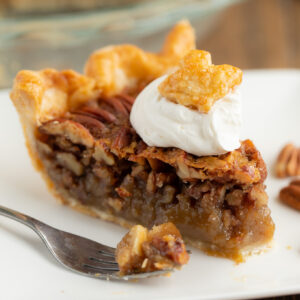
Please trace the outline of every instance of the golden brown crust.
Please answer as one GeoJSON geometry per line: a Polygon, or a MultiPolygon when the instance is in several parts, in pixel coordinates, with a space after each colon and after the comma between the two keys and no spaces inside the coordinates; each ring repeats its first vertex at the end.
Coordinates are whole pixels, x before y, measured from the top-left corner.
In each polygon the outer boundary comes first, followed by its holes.
{"type": "Polygon", "coordinates": [[[179,62],[190,50],[195,48],[195,38],[194,31],[188,21],[181,21],[174,27],[167,37],[161,52],[157,54],[146,52],[136,46],[130,45],[121,45],[105,47],[93,53],[88,60],[85,67],[85,73],[96,80],[97,86],[103,95],[108,96],[114,95],[122,92],[125,88],[133,93],[138,89],[177,66],[179,62]]]}
{"type": "Polygon", "coordinates": [[[41,124],[51,119],[59,117],[71,109],[75,108],[83,102],[94,99],[98,93],[95,87],[95,82],[93,79],[77,73],[71,70],[67,70],[59,72],[53,69],[47,69],[40,71],[23,70],[18,73],[15,79],[12,91],[10,96],[15,106],[20,118],[26,140],[26,145],[34,165],[37,169],[41,169],[42,165],[38,157],[35,144],[36,129],[41,124]]]}
{"type": "Polygon", "coordinates": [[[47,69],[40,71],[34,71],[24,70],[19,72],[15,78],[11,98],[21,116],[26,116],[27,120],[38,125],[46,121],[60,116],[69,110],[75,108],[83,102],[94,99],[98,96],[94,80],[71,70],[65,70],[60,72],[53,69],[47,69]]]}
{"type": "Polygon", "coordinates": [[[165,149],[156,147],[148,147],[138,155],[132,154],[129,159],[133,161],[137,161],[141,158],[152,159],[157,159],[176,168],[178,176],[185,180],[191,180],[196,179],[205,180],[210,179],[222,181],[227,181],[232,180],[244,184],[250,184],[264,181],[267,174],[265,164],[260,154],[250,140],[246,140],[241,143],[241,147],[234,151],[218,156],[210,156],[196,157],[187,153],[181,149],[173,148],[169,148],[165,149]]]}
{"type": "Polygon", "coordinates": [[[216,101],[222,98],[233,90],[235,86],[239,85],[242,80],[242,71],[238,68],[228,65],[213,65],[211,62],[211,58],[208,52],[200,50],[191,50],[183,59],[181,66],[178,70],[167,77],[159,86],[159,90],[162,95],[171,101],[197,110],[203,113],[207,113],[216,101]]]}

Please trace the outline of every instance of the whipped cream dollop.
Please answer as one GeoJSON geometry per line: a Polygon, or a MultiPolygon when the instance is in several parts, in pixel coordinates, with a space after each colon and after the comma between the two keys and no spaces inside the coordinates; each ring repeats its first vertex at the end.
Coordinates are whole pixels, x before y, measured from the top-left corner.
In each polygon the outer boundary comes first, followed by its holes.
{"type": "Polygon", "coordinates": [[[240,147],[240,133],[242,121],[241,114],[241,100],[239,87],[214,103],[208,113],[202,113],[179,104],[174,103],[161,96],[158,89],[159,84],[166,78],[166,75],[155,80],[148,85],[143,90],[137,97],[131,110],[130,119],[132,126],[147,145],[161,147],[176,147],[198,156],[215,155],[219,155],[236,149],[240,147]]]}

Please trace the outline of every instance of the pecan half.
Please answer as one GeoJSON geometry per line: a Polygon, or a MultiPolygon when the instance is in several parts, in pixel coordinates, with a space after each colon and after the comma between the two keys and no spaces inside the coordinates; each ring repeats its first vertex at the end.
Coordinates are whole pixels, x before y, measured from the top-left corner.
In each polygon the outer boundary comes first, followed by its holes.
{"type": "Polygon", "coordinates": [[[128,103],[132,105],[133,105],[133,104],[135,100],[135,98],[125,93],[122,93],[118,95],[118,97],[124,100],[128,103]]]}
{"type": "Polygon", "coordinates": [[[283,149],[281,151],[277,159],[276,166],[276,176],[280,178],[291,176],[293,176],[300,175],[300,148],[295,147],[293,144],[289,143],[290,144],[285,145],[283,149]]]}
{"type": "Polygon", "coordinates": [[[300,180],[295,180],[291,182],[290,185],[299,186],[300,188],[300,180]]]}
{"type": "Polygon", "coordinates": [[[106,127],[102,122],[95,118],[91,116],[77,113],[73,113],[72,116],[73,120],[81,124],[87,128],[90,129],[96,128],[102,130],[100,129],[105,129],[106,127]]]}
{"type": "Polygon", "coordinates": [[[132,105],[129,103],[125,101],[122,102],[125,108],[127,109],[128,113],[130,113],[132,108],[132,105]]]}
{"type": "Polygon", "coordinates": [[[103,108],[89,106],[85,106],[80,109],[80,112],[82,112],[86,113],[90,115],[92,115],[104,121],[110,122],[114,122],[116,121],[116,117],[112,114],[106,110],[102,109],[103,108]]]}
{"type": "Polygon", "coordinates": [[[130,144],[130,131],[128,128],[124,127],[117,132],[115,139],[112,144],[112,148],[122,149],[130,144]]]}
{"type": "Polygon", "coordinates": [[[127,116],[129,115],[128,112],[123,104],[121,100],[116,97],[112,97],[108,98],[101,98],[101,100],[105,102],[114,108],[116,112],[122,113],[123,115],[127,116]]]}
{"type": "Polygon", "coordinates": [[[297,181],[292,181],[289,186],[285,187],[280,191],[279,196],[280,200],[284,203],[293,208],[300,211],[300,180],[295,180],[297,181]]]}

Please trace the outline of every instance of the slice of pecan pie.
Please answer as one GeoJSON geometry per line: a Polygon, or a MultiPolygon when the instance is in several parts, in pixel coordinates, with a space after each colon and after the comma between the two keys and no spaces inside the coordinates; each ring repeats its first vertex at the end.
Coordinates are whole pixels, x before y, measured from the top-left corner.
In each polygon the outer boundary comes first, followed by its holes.
{"type": "Polygon", "coordinates": [[[85,213],[129,227],[135,224],[141,224],[149,228],[156,224],[171,222],[177,226],[187,242],[212,254],[242,260],[243,250],[252,250],[270,241],[273,235],[274,227],[267,204],[268,200],[265,189],[266,168],[260,154],[250,140],[243,141],[238,149],[220,155],[196,156],[174,147],[163,147],[148,146],[135,131],[130,122],[129,115],[136,96],[150,81],[176,68],[179,62],[194,46],[194,36],[193,31],[187,22],[181,22],[170,32],[162,52],[158,54],[146,53],[136,47],[127,45],[123,46],[107,47],[93,54],[86,66],[86,76],[69,70],[60,72],[50,69],[39,71],[21,71],[16,77],[11,97],[19,114],[27,142],[29,152],[35,166],[42,174],[48,185],[61,202],[85,213]]]}

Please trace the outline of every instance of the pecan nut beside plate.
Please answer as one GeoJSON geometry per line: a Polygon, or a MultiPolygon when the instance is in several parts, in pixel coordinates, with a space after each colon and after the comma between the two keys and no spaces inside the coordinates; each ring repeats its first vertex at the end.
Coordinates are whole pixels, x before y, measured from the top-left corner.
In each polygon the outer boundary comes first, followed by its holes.
{"type": "Polygon", "coordinates": [[[286,187],[281,190],[279,196],[281,201],[291,207],[295,209],[300,211],[300,180],[295,180],[290,183],[289,186],[286,187]]]}

